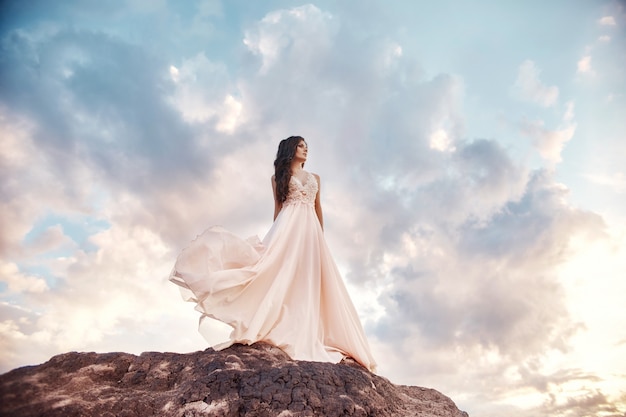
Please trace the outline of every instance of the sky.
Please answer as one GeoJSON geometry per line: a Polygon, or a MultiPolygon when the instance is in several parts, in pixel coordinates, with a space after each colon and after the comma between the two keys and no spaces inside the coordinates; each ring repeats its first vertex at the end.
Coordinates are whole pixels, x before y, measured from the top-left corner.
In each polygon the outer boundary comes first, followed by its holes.
{"type": "Polygon", "coordinates": [[[358,1],[216,0],[180,2],[163,0],[59,1],[1,1],[0,21],[0,372],[46,361],[53,355],[68,351],[191,352],[225,340],[229,329],[217,322],[209,324],[210,341],[198,334],[198,314],[167,279],[178,253],[201,231],[219,224],[243,237],[264,236],[272,224],[273,204],[270,181],[279,140],[301,134],[310,146],[306,169],[321,175],[326,238],[358,311],[382,375],[395,383],[437,388],[473,417],[588,416],[625,416],[626,407],[626,143],[626,3],[615,0],[491,1],[358,1]]]}

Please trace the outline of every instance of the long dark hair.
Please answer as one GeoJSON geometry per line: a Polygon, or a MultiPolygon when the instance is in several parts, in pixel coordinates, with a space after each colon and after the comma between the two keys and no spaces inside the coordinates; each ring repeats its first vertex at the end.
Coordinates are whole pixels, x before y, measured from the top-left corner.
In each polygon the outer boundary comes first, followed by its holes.
{"type": "Polygon", "coordinates": [[[304,141],[304,138],[300,136],[291,136],[279,142],[279,145],[276,158],[274,162],[275,172],[276,192],[278,202],[282,203],[286,200],[289,190],[289,183],[291,175],[291,163],[295,155],[298,144],[302,141],[304,141]]]}

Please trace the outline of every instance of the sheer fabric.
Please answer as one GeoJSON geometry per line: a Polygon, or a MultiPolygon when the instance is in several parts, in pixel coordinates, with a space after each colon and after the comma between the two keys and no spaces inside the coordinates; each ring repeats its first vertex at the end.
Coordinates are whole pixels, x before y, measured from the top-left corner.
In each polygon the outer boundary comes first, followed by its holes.
{"type": "Polygon", "coordinates": [[[233,328],[229,340],[214,347],[219,350],[236,343],[251,344],[258,341],[265,341],[282,349],[294,359],[331,362],[337,362],[346,356],[351,357],[370,370],[375,371],[375,363],[359,319],[326,243],[313,206],[318,187],[315,176],[307,172],[304,184],[292,175],[290,180],[288,197],[271,228],[262,242],[257,239],[243,240],[221,227],[212,227],[196,238],[179,256],[170,277],[171,281],[180,286],[185,299],[195,303],[203,321],[208,318],[220,320],[233,328]]]}

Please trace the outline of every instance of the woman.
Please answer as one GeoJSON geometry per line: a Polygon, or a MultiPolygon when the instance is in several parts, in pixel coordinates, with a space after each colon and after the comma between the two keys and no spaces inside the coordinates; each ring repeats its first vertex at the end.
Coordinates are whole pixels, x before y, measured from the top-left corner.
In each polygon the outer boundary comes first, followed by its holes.
{"type": "Polygon", "coordinates": [[[224,322],[233,328],[229,341],[213,347],[219,350],[236,343],[251,344],[258,341],[268,342],[282,349],[294,359],[315,361],[338,362],[344,357],[351,357],[371,371],[375,371],[375,364],[358,317],[323,236],[323,219],[320,201],[320,177],[304,170],[308,149],[305,140],[299,136],[292,136],[280,142],[274,166],[275,172],[272,181],[275,202],[274,223],[262,242],[240,239],[219,226],[211,228],[198,237],[180,254],[170,277],[171,281],[182,287],[187,300],[197,303],[196,309],[202,313],[201,320],[210,317],[224,322]]]}

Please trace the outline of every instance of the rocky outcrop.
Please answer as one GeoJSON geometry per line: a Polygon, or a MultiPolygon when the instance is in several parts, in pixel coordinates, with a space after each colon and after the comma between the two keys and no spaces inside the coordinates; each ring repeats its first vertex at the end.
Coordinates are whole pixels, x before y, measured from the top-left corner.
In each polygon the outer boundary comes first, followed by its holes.
{"type": "Polygon", "coordinates": [[[207,416],[375,416],[468,417],[449,398],[432,389],[394,385],[384,378],[373,374],[351,360],[337,364],[291,360],[282,350],[264,343],[258,343],[251,346],[237,345],[218,352],[211,349],[187,354],[148,352],[138,356],[125,353],[68,353],[55,356],[44,364],[16,369],[0,376],[0,416],[111,416],[123,417],[144,416],[182,417],[207,416]]]}

